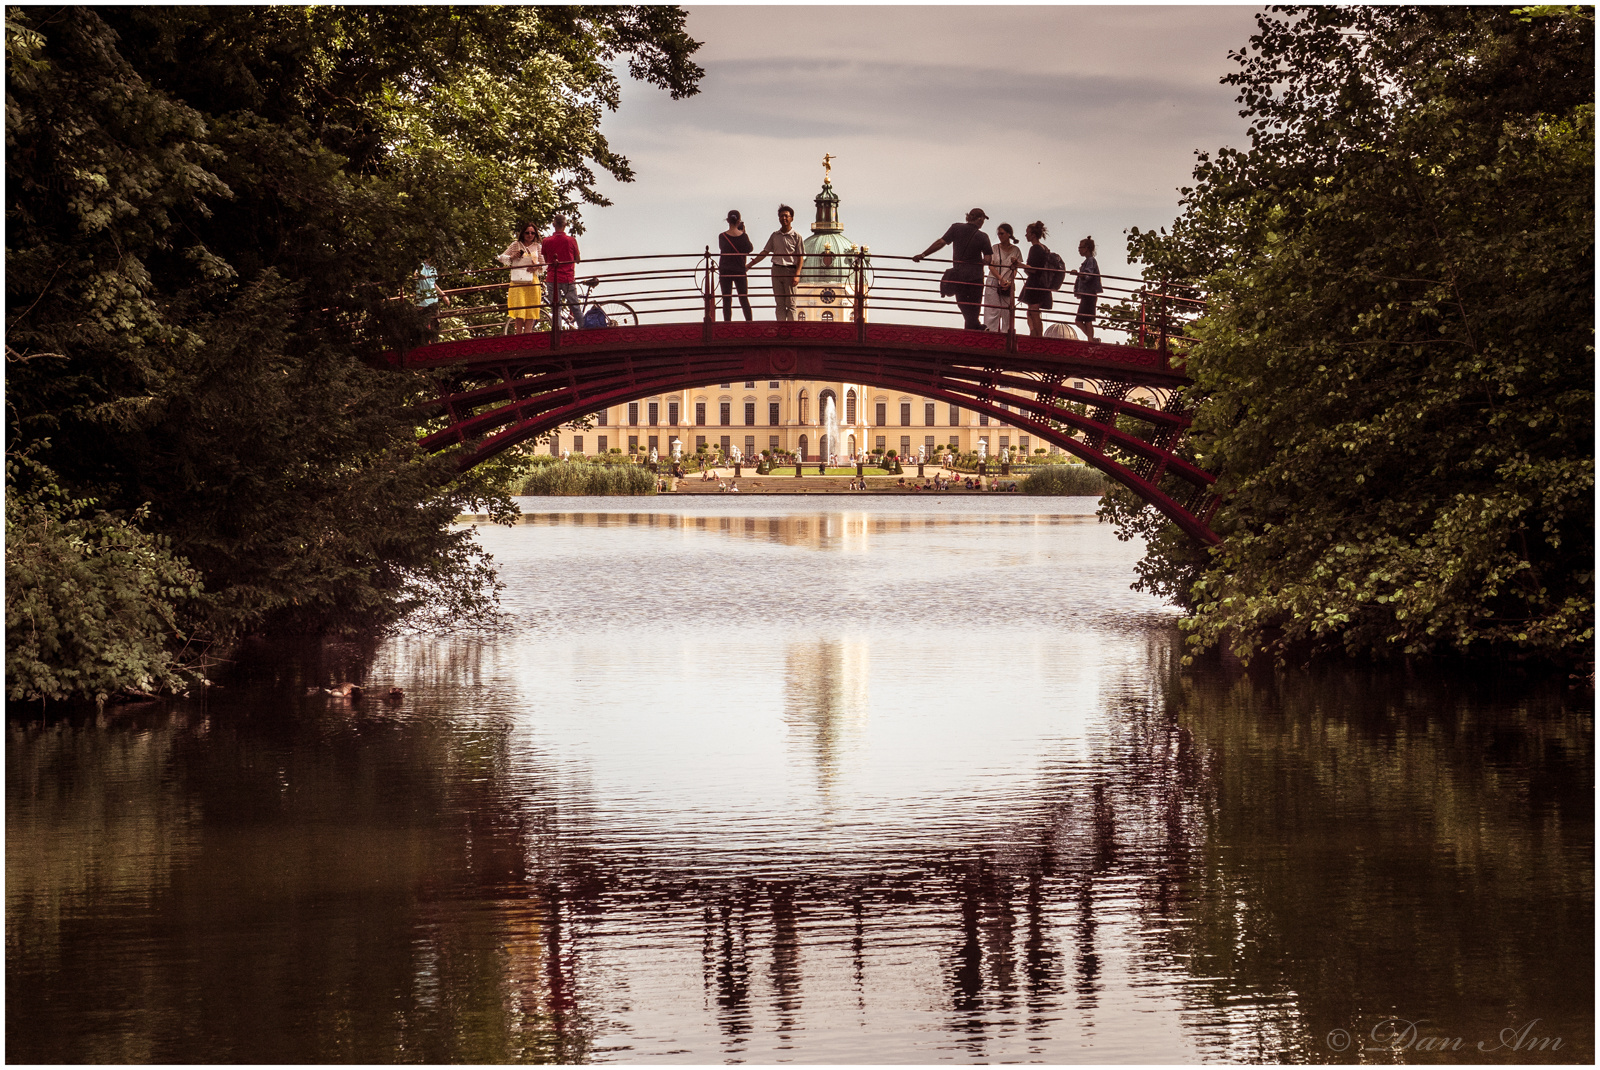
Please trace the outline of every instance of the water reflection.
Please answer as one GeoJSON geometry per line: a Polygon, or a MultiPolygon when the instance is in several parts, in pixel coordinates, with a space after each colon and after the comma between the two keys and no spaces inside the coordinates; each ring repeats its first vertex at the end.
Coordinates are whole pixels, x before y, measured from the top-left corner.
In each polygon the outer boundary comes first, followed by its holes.
{"type": "Polygon", "coordinates": [[[867,641],[860,639],[826,639],[788,645],[785,659],[784,718],[797,749],[815,765],[819,789],[825,807],[831,810],[839,763],[858,747],[869,707],[867,641]]]}
{"type": "Polygon", "coordinates": [[[405,686],[405,704],[335,704],[298,686],[323,670],[281,673],[293,686],[224,692],[209,704],[85,721],[12,720],[7,743],[7,1048],[14,1061],[1182,1061],[1456,1061],[1432,1050],[1331,1050],[1336,1030],[1366,1037],[1388,1015],[1428,1021],[1473,1043],[1535,1018],[1563,1047],[1516,1053],[1519,1060],[1585,1062],[1593,1057],[1592,709],[1566,691],[1350,672],[1259,678],[1175,666],[1169,616],[1125,591],[1132,552],[1080,518],[896,515],[824,515],[810,505],[786,514],[618,513],[489,533],[522,626],[503,636],[395,639],[367,670],[370,682],[405,686]],[[700,610],[657,619],[653,591],[700,610]],[[982,591],[954,609],[950,592],[982,591]]]}

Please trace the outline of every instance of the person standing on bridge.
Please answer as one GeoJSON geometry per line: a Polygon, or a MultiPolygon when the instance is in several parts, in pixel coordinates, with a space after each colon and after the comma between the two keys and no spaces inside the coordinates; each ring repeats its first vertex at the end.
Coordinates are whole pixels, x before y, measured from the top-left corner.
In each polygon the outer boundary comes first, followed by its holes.
{"type": "Polygon", "coordinates": [[[1050,268],[1051,251],[1042,243],[1048,232],[1042,221],[1036,221],[1025,227],[1025,237],[1031,243],[1026,262],[1027,280],[1021,294],[1023,303],[1027,305],[1027,319],[1030,337],[1042,337],[1044,333],[1042,312],[1053,308],[1052,291],[1053,273],[1050,268]]]}
{"type": "Polygon", "coordinates": [[[1010,224],[1002,223],[997,228],[997,242],[990,256],[983,297],[983,322],[986,330],[1005,334],[1012,330],[1015,298],[1014,282],[1023,257],[1015,242],[1014,230],[1010,224]]]}
{"type": "Polygon", "coordinates": [[[779,230],[772,233],[762,251],[748,263],[751,268],[768,256],[772,257],[771,274],[777,320],[792,321],[795,317],[795,291],[800,281],[804,258],[802,238],[792,227],[794,212],[789,205],[780,205],[778,209],[779,230]]]}
{"type": "Polygon", "coordinates": [[[575,265],[582,261],[576,238],[566,233],[567,216],[557,212],[552,218],[553,234],[544,239],[541,247],[544,259],[550,266],[550,287],[553,312],[559,303],[566,305],[575,324],[581,326],[581,310],[575,275],[575,265]]]}
{"type": "Polygon", "coordinates": [[[519,230],[519,235],[497,259],[503,265],[511,268],[507,296],[507,313],[512,333],[531,333],[540,316],[542,301],[538,269],[543,263],[537,229],[532,223],[524,223],[519,230]]]}
{"type": "Polygon", "coordinates": [[[1098,296],[1103,290],[1099,268],[1095,256],[1095,243],[1090,235],[1078,243],[1078,252],[1084,259],[1079,269],[1070,272],[1075,277],[1074,294],[1079,298],[1079,306],[1075,321],[1090,342],[1095,341],[1094,324],[1098,296]]]}
{"type": "Polygon", "coordinates": [[[981,229],[981,223],[988,218],[983,209],[975,208],[967,213],[966,222],[952,224],[941,239],[937,240],[922,253],[912,257],[913,262],[918,262],[949,244],[952,248],[952,268],[945,273],[941,286],[941,295],[953,294],[961,311],[966,329],[983,330],[979,312],[983,295],[984,267],[992,252],[991,241],[981,229]]]}
{"type": "Polygon", "coordinates": [[[745,257],[753,251],[753,244],[748,236],[740,214],[737,210],[730,210],[727,216],[728,230],[719,234],[720,261],[719,270],[724,322],[731,321],[732,294],[736,286],[745,321],[751,321],[753,317],[748,295],[747,261],[745,257]]]}

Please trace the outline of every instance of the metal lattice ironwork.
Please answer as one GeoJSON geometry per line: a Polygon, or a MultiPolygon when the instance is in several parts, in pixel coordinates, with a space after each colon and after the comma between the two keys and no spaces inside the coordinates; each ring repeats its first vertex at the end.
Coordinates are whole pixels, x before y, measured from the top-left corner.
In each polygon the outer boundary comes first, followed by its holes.
{"type": "Polygon", "coordinates": [[[421,441],[428,450],[459,448],[462,469],[602,409],[664,393],[738,379],[797,379],[852,382],[944,400],[1030,433],[1081,458],[1155,506],[1190,536],[1209,544],[1219,540],[1207,525],[1216,505],[1213,476],[1178,454],[1190,421],[1181,401],[1189,379],[1165,351],[1135,346],[897,324],[804,322],[718,323],[707,321],[469,338],[390,354],[392,364],[438,373],[439,395],[429,406],[444,425],[421,441]],[[1127,399],[1138,386],[1166,399],[1156,408],[1127,399]],[[1062,385],[1073,378],[1102,384],[1098,393],[1062,385]]]}

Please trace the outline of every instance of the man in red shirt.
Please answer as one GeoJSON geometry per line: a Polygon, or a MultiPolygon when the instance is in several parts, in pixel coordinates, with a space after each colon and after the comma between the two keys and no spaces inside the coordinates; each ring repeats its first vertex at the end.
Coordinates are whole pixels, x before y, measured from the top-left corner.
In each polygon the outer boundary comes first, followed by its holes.
{"type": "Polygon", "coordinates": [[[558,213],[552,217],[553,233],[541,241],[541,252],[546,262],[550,264],[548,286],[553,314],[558,314],[556,303],[559,289],[559,300],[567,306],[575,323],[582,325],[581,311],[575,276],[575,265],[582,260],[575,237],[566,233],[567,219],[564,214],[558,213]]]}

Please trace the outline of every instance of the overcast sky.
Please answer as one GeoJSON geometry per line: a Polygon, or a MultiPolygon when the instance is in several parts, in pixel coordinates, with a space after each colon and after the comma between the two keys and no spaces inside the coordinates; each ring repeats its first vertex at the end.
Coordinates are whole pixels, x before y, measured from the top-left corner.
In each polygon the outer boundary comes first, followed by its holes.
{"type": "Polygon", "coordinates": [[[1218,84],[1255,28],[1253,6],[838,7],[690,6],[687,29],[703,46],[695,58],[706,71],[698,96],[676,102],[655,87],[628,82],[620,108],[602,123],[613,149],[630,158],[637,181],[600,186],[616,205],[587,211],[583,253],[588,257],[713,247],[728,208],[741,209],[758,248],[772,229],[780,200],[796,207],[798,228],[808,233],[825,152],[835,155],[833,175],[846,236],[881,253],[918,253],[975,205],[988,211],[990,236],[996,224],[1043,220],[1051,230],[1047,243],[1073,264],[1077,239],[1092,233],[1104,272],[1127,275],[1124,230],[1169,225],[1177,213],[1177,188],[1188,183],[1196,150],[1246,143],[1233,88],[1218,84]]]}

